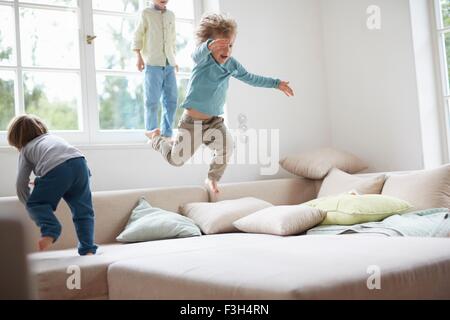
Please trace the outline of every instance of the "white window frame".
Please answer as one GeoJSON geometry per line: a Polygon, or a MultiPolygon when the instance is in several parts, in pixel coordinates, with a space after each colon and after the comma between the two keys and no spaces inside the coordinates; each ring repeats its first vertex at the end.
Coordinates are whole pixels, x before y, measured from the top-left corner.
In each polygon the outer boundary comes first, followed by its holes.
{"type": "MultiPolygon", "coordinates": [[[[0,0],[0,4],[12,7],[15,12],[15,46],[16,66],[0,66],[0,70],[16,72],[14,91],[15,99],[15,114],[21,114],[25,112],[24,100],[23,71],[72,72],[79,74],[81,85],[81,105],[78,110],[79,130],[74,131],[62,130],[51,131],[64,138],[71,143],[79,145],[109,145],[141,143],[144,139],[144,130],[100,130],[98,97],[96,80],[97,73],[117,75],[144,75],[136,71],[97,70],[95,64],[95,40],[93,45],[86,44],[86,35],[94,35],[94,14],[101,14],[134,17],[135,13],[124,13],[92,9],[92,0],[78,0],[78,7],[72,8],[51,5],[22,2],[19,5],[19,0],[9,1],[0,0]],[[26,7],[38,9],[56,9],[76,12],[78,16],[79,30],[79,49],[80,65],[78,69],[62,68],[32,67],[23,67],[21,59],[20,27],[19,7],[26,7]]],[[[177,18],[177,21],[193,23],[195,27],[198,23],[203,11],[202,0],[194,0],[194,19],[177,18]]],[[[2,131],[0,135],[0,146],[7,146],[6,132],[2,131]]],[[[188,78],[191,73],[178,73],[177,78],[188,78]]],[[[140,0],[140,10],[145,7],[149,0],[140,0]]]]}
{"type": "Polygon", "coordinates": [[[445,133],[444,141],[446,141],[446,160],[450,159],[450,86],[448,70],[447,56],[445,42],[445,34],[450,33],[450,26],[444,28],[440,0],[434,0],[434,15],[432,20],[434,21],[433,27],[436,31],[435,36],[436,51],[438,56],[437,58],[439,67],[440,85],[439,91],[440,93],[440,102],[443,118],[443,126],[445,133]]]}
{"type": "MultiPolygon", "coordinates": [[[[77,13],[79,22],[80,20],[79,8],[72,8],[60,6],[22,2],[19,3],[19,0],[9,1],[4,1],[0,0],[0,4],[12,7],[14,11],[14,25],[16,66],[0,66],[0,70],[8,70],[16,73],[14,86],[15,94],[15,114],[23,114],[25,110],[23,79],[23,72],[55,72],[74,73],[79,75],[83,84],[82,73],[82,55],[81,40],[79,47],[80,64],[79,68],[42,67],[38,67],[30,66],[26,67],[22,65],[21,44],[20,26],[20,16],[19,12],[20,8],[44,9],[68,11],[77,13]]],[[[81,89],[81,97],[77,112],[78,112],[79,130],[59,130],[54,132],[73,143],[81,143],[88,140],[88,124],[85,111],[86,101],[85,91],[81,89]]],[[[0,145],[7,145],[6,136],[6,132],[0,132],[0,145]]]]}

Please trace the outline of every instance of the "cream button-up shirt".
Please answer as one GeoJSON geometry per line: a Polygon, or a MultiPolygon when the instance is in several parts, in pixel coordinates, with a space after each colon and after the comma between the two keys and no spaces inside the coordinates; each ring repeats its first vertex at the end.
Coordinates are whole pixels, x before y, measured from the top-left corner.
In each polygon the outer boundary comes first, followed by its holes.
{"type": "Polygon", "coordinates": [[[167,62],[172,66],[176,66],[176,37],[175,16],[173,12],[169,10],[160,11],[153,7],[149,7],[142,11],[141,15],[134,34],[133,50],[140,50],[145,63],[152,66],[166,66],[167,62]]]}

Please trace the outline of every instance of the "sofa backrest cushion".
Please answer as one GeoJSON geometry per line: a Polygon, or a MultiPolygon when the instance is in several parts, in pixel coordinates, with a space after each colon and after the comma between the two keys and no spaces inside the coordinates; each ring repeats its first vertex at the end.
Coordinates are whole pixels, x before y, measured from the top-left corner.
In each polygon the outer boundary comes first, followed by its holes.
{"type": "MultiPolygon", "coordinates": [[[[93,193],[93,202],[95,214],[95,240],[97,244],[105,244],[116,243],[115,239],[125,227],[127,223],[132,211],[138,203],[141,197],[145,197],[152,206],[174,212],[178,212],[180,206],[192,202],[204,202],[208,201],[208,193],[204,187],[189,187],[163,188],[121,191],[117,191],[99,192],[93,193]]],[[[16,197],[9,197],[7,198],[0,198],[0,215],[4,213],[14,214],[20,217],[24,220],[30,240],[28,251],[33,252],[37,250],[36,245],[40,236],[39,229],[27,215],[26,210],[16,197]]],[[[62,232],[61,236],[51,249],[56,250],[74,248],[77,246],[77,239],[72,220],[72,216],[68,207],[64,201],[61,201],[57,209],[56,214],[62,226],[62,232]]]]}
{"type": "Polygon", "coordinates": [[[404,199],[413,205],[416,210],[435,208],[450,208],[450,163],[441,167],[429,170],[423,170],[401,175],[391,175],[386,181],[381,194],[404,199]]]}
{"type": "Polygon", "coordinates": [[[295,178],[287,179],[265,180],[250,182],[220,184],[219,187],[220,193],[216,194],[209,191],[210,201],[213,202],[236,199],[244,197],[254,197],[268,202],[274,205],[294,205],[306,202],[316,198],[318,189],[317,184],[322,181],[316,180],[310,180],[305,178],[297,177],[295,178]]]}
{"type": "Polygon", "coordinates": [[[318,198],[331,196],[349,192],[353,190],[357,191],[360,194],[380,194],[386,179],[386,175],[382,174],[372,177],[360,177],[346,173],[336,168],[333,168],[324,179],[318,194],[318,198]]]}

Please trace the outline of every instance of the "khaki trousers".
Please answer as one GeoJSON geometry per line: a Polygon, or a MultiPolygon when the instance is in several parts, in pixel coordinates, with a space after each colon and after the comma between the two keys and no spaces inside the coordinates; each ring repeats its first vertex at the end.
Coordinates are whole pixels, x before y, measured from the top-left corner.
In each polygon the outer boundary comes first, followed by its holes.
{"type": "Polygon", "coordinates": [[[214,152],[214,154],[208,174],[208,179],[216,181],[220,181],[223,175],[233,151],[234,146],[233,139],[226,127],[224,123],[224,119],[220,117],[214,117],[207,121],[195,120],[188,115],[184,114],[181,119],[178,126],[178,133],[174,142],[170,142],[162,137],[158,137],[152,140],[152,148],[161,153],[166,161],[172,165],[179,167],[184,165],[195,153],[203,143],[214,152]]]}

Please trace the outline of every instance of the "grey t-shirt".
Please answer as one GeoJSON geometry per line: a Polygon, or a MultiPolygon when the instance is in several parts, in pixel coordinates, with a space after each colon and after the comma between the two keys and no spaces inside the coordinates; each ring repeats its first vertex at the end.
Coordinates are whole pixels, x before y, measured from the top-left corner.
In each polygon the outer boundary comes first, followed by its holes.
{"type": "Polygon", "coordinates": [[[45,175],[54,168],[68,160],[75,158],[84,157],[84,155],[77,149],[69,144],[63,139],[50,134],[44,134],[34,139],[25,145],[20,152],[19,156],[18,173],[16,186],[18,198],[22,203],[26,204],[30,194],[29,184],[32,170],[36,176],[41,177],[45,175]]]}

